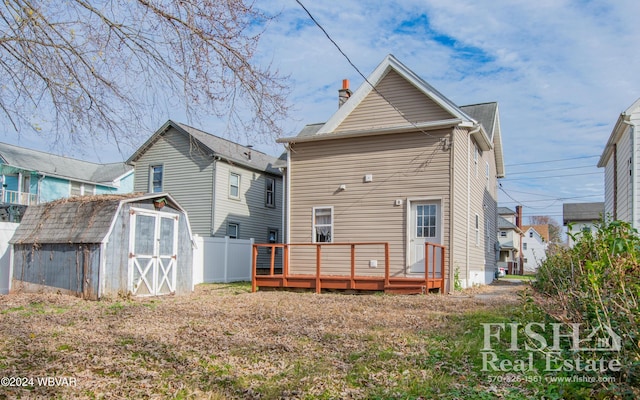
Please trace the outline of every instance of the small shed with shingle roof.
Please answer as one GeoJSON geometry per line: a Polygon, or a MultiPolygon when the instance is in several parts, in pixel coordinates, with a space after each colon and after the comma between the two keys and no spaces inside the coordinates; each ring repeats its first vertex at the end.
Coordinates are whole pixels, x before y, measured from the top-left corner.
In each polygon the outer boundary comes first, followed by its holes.
{"type": "Polygon", "coordinates": [[[130,293],[134,295],[145,296],[188,293],[193,289],[192,276],[193,244],[188,217],[184,209],[167,193],[125,195],[107,195],[74,197],[29,207],[10,242],[13,246],[13,290],[33,291],[52,290],[75,295],[88,299],[97,299],[104,296],[130,293]]]}

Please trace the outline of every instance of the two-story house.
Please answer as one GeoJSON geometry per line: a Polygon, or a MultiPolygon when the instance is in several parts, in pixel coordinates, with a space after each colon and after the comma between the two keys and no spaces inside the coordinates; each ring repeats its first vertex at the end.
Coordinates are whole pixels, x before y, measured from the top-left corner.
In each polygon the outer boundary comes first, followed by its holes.
{"type": "Polygon", "coordinates": [[[19,221],[25,206],[47,202],[68,197],[82,195],[131,193],[133,186],[133,168],[123,163],[98,164],[21,147],[0,142],[0,180],[2,184],[2,189],[0,195],[0,219],[7,221],[19,221]]]}
{"type": "Polygon", "coordinates": [[[290,244],[289,277],[285,276],[281,282],[263,280],[257,284],[309,285],[316,288],[371,288],[375,290],[393,290],[393,279],[398,279],[398,285],[429,275],[444,281],[434,286],[441,290],[452,290],[454,285],[469,286],[491,282],[496,269],[497,179],[504,176],[500,122],[497,102],[458,106],[389,54],[353,94],[345,81],[339,93],[339,109],[324,123],[307,125],[297,136],[280,139],[287,149],[288,240],[290,244]],[[437,250],[438,246],[446,248],[443,259],[437,250]],[[369,249],[377,243],[380,250],[369,249]],[[295,283],[293,275],[301,277],[295,283]],[[437,248],[431,253],[431,244],[437,248]]]}
{"type": "Polygon", "coordinates": [[[273,166],[277,158],[186,125],[169,120],[159,129],[128,159],[127,163],[135,167],[134,191],[143,192],[168,192],[181,204],[188,214],[193,233],[205,237],[229,237],[233,239],[253,239],[257,242],[281,242],[282,231],[283,187],[281,171],[273,166]]]}
{"type": "Polygon", "coordinates": [[[522,216],[521,206],[516,206],[516,212],[506,207],[498,207],[498,231],[499,253],[498,267],[506,272],[510,274],[518,274],[522,273],[523,258],[522,253],[522,239],[523,233],[521,227],[522,216]]]}
{"type": "Polygon", "coordinates": [[[535,273],[540,265],[547,259],[547,251],[549,243],[549,224],[544,225],[524,225],[522,228],[523,235],[522,240],[523,266],[524,273],[535,273]]]}
{"type": "Polygon", "coordinates": [[[640,229],[640,154],[638,150],[640,145],[640,98],[619,115],[600,158],[597,166],[605,169],[604,189],[605,193],[604,209],[602,217],[629,222],[636,229],[640,229]]]}

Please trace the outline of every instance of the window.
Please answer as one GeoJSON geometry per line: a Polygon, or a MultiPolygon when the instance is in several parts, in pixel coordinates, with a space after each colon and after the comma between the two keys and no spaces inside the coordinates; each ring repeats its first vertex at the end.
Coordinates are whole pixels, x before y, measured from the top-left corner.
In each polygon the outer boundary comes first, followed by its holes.
{"type": "Polygon", "coordinates": [[[488,181],[490,174],[490,169],[489,164],[486,160],[485,162],[485,172],[486,178],[488,181]]]}
{"type": "Polygon", "coordinates": [[[95,192],[95,185],[88,184],[72,181],[70,183],[70,197],[76,196],[93,195],[95,192]]]}
{"type": "Polygon", "coordinates": [[[507,232],[505,231],[501,231],[500,233],[500,237],[507,237],[507,232]]]}
{"type": "Polygon", "coordinates": [[[525,259],[523,260],[526,265],[528,263],[528,259],[527,258],[523,258],[525,259]]]}
{"type": "Polygon", "coordinates": [[[239,199],[240,197],[240,175],[235,173],[230,173],[229,182],[229,196],[230,198],[239,199]]]}
{"type": "Polygon", "coordinates": [[[268,235],[268,243],[278,243],[278,229],[269,228],[268,235]]]}
{"type": "Polygon", "coordinates": [[[228,236],[233,239],[237,239],[239,236],[239,225],[238,223],[230,222],[227,226],[227,236],[228,236]]]}
{"type": "Polygon", "coordinates": [[[479,219],[479,215],[477,214],[475,214],[475,240],[476,246],[479,246],[480,244],[480,240],[479,225],[480,227],[479,219]]]}
{"type": "Polygon", "coordinates": [[[417,237],[431,238],[435,238],[437,236],[436,229],[437,229],[436,222],[436,213],[437,209],[436,205],[430,204],[425,205],[417,205],[416,212],[417,219],[416,223],[417,229],[417,237]]]}
{"type": "Polygon", "coordinates": [[[527,243],[525,243],[527,242],[523,243],[523,250],[527,250],[527,243]]]}
{"type": "Polygon", "coordinates": [[[150,166],[150,186],[149,191],[153,193],[158,193],[163,191],[163,165],[156,165],[154,166],[150,166]]]}
{"type": "Polygon", "coordinates": [[[534,237],[534,232],[532,231],[529,232],[529,237],[532,238],[534,237]]]}
{"type": "Polygon", "coordinates": [[[313,207],[313,243],[328,242],[332,242],[332,234],[333,220],[332,216],[333,212],[333,207],[313,207]]]}
{"type": "Polygon", "coordinates": [[[266,178],[265,183],[265,205],[268,207],[275,207],[275,190],[276,184],[275,179],[271,178],[266,178]]]}

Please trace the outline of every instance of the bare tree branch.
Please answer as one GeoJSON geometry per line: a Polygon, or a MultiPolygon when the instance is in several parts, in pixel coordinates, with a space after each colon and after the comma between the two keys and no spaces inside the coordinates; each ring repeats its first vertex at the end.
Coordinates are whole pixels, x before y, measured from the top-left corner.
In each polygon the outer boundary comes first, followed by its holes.
{"type": "Polygon", "coordinates": [[[112,139],[127,142],[135,141],[143,121],[148,120],[148,114],[178,99],[186,115],[204,115],[227,119],[227,125],[235,134],[260,135],[266,141],[282,133],[281,123],[288,116],[287,77],[283,77],[269,65],[260,65],[256,57],[257,46],[265,25],[273,19],[245,0],[172,0],[166,1],[144,0],[127,1],[119,0],[69,0],[62,2],[34,2],[27,0],[6,0],[0,8],[0,114],[19,132],[26,128],[52,130],[51,135],[65,143],[82,143],[112,139]]]}

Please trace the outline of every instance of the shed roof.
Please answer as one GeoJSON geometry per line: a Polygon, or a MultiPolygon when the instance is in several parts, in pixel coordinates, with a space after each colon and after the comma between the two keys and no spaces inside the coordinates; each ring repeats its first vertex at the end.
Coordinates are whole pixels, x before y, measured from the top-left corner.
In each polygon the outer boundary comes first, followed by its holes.
{"type": "Polygon", "coordinates": [[[504,218],[500,216],[498,218],[498,229],[512,229],[518,231],[520,231],[518,227],[504,218]]]}
{"type": "Polygon", "coordinates": [[[0,143],[0,158],[4,164],[1,168],[5,171],[13,169],[16,171],[29,171],[76,181],[88,182],[107,186],[111,186],[116,179],[132,171],[132,167],[122,162],[118,163],[99,164],[95,163],[52,154],[36,150],[29,149],[5,143],[0,143]]]}
{"type": "Polygon", "coordinates": [[[133,163],[156,142],[161,135],[171,128],[173,128],[187,136],[191,136],[208,149],[211,154],[225,159],[229,161],[252,169],[269,173],[275,175],[282,175],[281,171],[273,165],[279,160],[277,158],[251,148],[214,135],[188,125],[169,120],[148,139],[127,161],[128,164],[133,163]],[[251,155],[250,159],[247,154],[251,155]]]}
{"type": "Polygon", "coordinates": [[[91,243],[102,243],[106,238],[111,228],[112,222],[119,207],[124,202],[139,201],[165,197],[173,208],[184,211],[168,194],[162,193],[143,195],[139,193],[131,194],[83,196],[73,197],[33,206],[29,206],[20,224],[10,242],[12,244],[63,243],[67,244],[72,243],[86,244],[91,243]]]}
{"type": "Polygon", "coordinates": [[[570,222],[592,222],[601,220],[604,214],[604,202],[593,202],[589,203],[567,203],[563,204],[563,225],[566,225],[570,222]]]}
{"type": "Polygon", "coordinates": [[[515,215],[517,213],[511,209],[507,207],[498,207],[497,210],[498,215],[511,215],[511,214],[515,215]]]}

